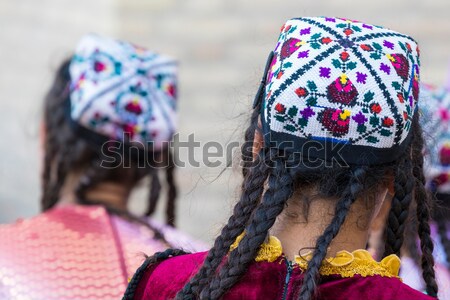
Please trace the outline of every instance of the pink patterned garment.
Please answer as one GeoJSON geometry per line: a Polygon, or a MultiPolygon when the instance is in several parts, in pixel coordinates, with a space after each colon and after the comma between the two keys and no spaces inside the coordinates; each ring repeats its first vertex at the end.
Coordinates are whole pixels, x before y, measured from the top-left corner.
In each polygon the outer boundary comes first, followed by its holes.
{"type": "Polygon", "coordinates": [[[21,220],[11,224],[0,226],[0,299],[66,300],[64,299],[121,299],[129,279],[144,260],[144,254],[152,254],[157,251],[162,251],[169,247],[180,247],[191,251],[207,248],[203,244],[194,242],[174,229],[168,228],[153,221],[154,225],[160,227],[170,244],[153,238],[154,232],[144,226],[126,221],[116,216],[110,216],[102,206],[90,206],[70,205],[61,206],[27,220],[21,220]]]}

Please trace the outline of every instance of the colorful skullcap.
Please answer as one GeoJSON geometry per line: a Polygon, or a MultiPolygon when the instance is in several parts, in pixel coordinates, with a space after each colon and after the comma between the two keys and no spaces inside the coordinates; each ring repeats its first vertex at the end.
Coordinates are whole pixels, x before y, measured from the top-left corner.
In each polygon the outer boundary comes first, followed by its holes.
{"type": "Polygon", "coordinates": [[[380,164],[393,161],[403,154],[410,140],[411,124],[419,94],[419,52],[417,44],[411,37],[385,28],[345,19],[320,17],[290,19],[282,26],[280,36],[268,68],[262,100],[262,117],[265,140],[270,146],[301,152],[303,156],[316,159],[344,161],[349,164],[380,164]]]}
{"type": "Polygon", "coordinates": [[[444,88],[439,89],[429,86],[421,85],[421,103],[420,107],[421,119],[421,124],[423,128],[426,143],[425,150],[425,173],[429,188],[434,192],[445,193],[450,193],[450,92],[444,88]]]}
{"type": "Polygon", "coordinates": [[[102,140],[112,140],[151,147],[151,150],[160,150],[164,142],[170,141],[176,127],[176,108],[177,64],[172,58],[157,54],[145,49],[126,42],[105,38],[94,34],[90,34],[83,37],[79,43],[70,64],[71,85],[70,90],[70,116],[78,131],[90,137],[94,135],[102,140]]]}

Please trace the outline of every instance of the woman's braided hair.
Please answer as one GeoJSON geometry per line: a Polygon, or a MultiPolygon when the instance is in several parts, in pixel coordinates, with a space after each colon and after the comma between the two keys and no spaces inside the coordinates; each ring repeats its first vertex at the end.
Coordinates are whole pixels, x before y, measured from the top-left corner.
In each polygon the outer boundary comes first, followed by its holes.
{"type": "MultiPolygon", "coordinates": [[[[95,147],[77,135],[73,130],[68,119],[66,106],[68,100],[70,79],[69,70],[70,60],[65,60],[57,71],[53,84],[45,98],[44,111],[45,138],[44,145],[45,156],[42,177],[42,189],[41,206],[43,211],[50,209],[56,205],[60,198],[61,190],[70,173],[81,174],[75,193],[78,202],[84,204],[101,204],[93,199],[87,199],[87,192],[101,182],[118,182],[125,184],[131,188],[135,186],[145,177],[149,175],[151,179],[149,206],[146,215],[153,213],[161,192],[161,184],[159,180],[160,168],[157,162],[151,161],[152,155],[148,155],[145,168],[140,167],[139,162],[131,156],[124,156],[122,164],[131,168],[107,168],[103,167],[106,160],[102,151],[98,151],[100,147],[95,147]]],[[[174,177],[175,163],[171,151],[163,151],[158,155],[162,156],[162,165],[165,169],[168,194],[166,216],[168,225],[175,225],[175,210],[176,186],[174,177]]],[[[156,236],[162,237],[161,232],[143,220],[132,215],[127,211],[120,211],[102,203],[109,212],[140,223],[149,227],[156,232],[156,236]]]]}
{"type": "Polygon", "coordinates": [[[177,295],[175,299],[220,299],[241,277],[255,258],[260,245],[264,242],[277,217],[284,209],[287,201],[296,190],[316,187],[318,197],[338,199],[334,217],[321,236],[317,239],[313,256],[305,273],[301,290],[297,292],[299,299],[308,300],[315,297],[320,279],[319,268],[334,237],[338,234],[351,206],[356,199],[373,195],[381,181],[387,183],[386,174],[396,174],[394,204],[387,222],[386,253],[397,253],[402,245],[405,226],[409,214],[404,214],[404,210],[408,211],[413,197],[417,197],[417,215],[422,246],[422,261],[431,267],[424,271],[424,277],[429,295],[436,296],[437,290],[432,267],[434,263],[432,257],[426,254],[433,250],[430,243],[428,220],[429,216],[428,197],[424,194],[423,169],[423,163],[416,156],[423,143],[417,116],[413,121],[413,141],[401,158],[390,164],[378,166],[362,166],[309,168],[307,162],[299,163],[298,158],[279,149],[264,149],[252,160],[248,159],[258,125],[258,118],[253,116],[261,110],[258,104],[253,113],[250,126],[246,131],[244,145],[242,149],[244,172],[241,197],[235,207],[234,212],[211,248],[203,265],[177,295]],[[235,241],[236,237],[245,231],[245,235],[236,249],[229,253],[230,245],[235,241]],[[263,187],[266,182],[267,186],[265,192],[263,187]],[[397,241],[396,237],[402,238],[397,241]]]}

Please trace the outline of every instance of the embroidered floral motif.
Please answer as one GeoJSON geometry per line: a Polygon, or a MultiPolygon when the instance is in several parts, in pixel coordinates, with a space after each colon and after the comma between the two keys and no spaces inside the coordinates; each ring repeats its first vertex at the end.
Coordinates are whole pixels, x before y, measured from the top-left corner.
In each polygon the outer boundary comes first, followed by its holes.
{"type": "MultiPolygon", "coordinates": [[[[419,92],[419,52],[415,41],[408,36],[380,27],[346,19],[332,18],[300,18],[290,20],[283,26],[269,71],[266,84],[264,119],[272,133],[289,133],[293,138],[325,140],[330,139],[337,142],[380,149],[391,148],[404,142],[409,132],[419,92]]],[[[273,135],[272,139],[277,139],[278,135],[273,135]]]]}

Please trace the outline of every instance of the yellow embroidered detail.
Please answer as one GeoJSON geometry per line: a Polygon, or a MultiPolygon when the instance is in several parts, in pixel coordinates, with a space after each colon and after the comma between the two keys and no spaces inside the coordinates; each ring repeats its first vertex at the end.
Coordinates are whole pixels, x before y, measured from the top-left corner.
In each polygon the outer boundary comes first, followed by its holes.
{"type": "MultiPolygon", "coordinates": [[[[331,275],[335,274],[344,277],[352,277],[357,274],[364,277],[368,276],[379,275],[385,277],[398,277],[400,265],[400,259],[395,255],[390,255],[386,257],[380,262],[374,260],[368,251],[360,249],[361,250],[356,250],[351,253],[347,251],[339,251],[335,257],[325,259],[320,269],[320,275],[331,275]]],[[[312,257],[312,252],[309,252],[304,255],[295,257],[295,262],[301,269],[306,270],[307,268],[308,262],[312,257]]]]}
{"type": "MultiPolygon", "coordinates": [[[[263,262],[261,261],[273,262],[279,258],[282,254],[282,248],[281,243],[277,238],[273,236],[269,236],[268,240],[266,243],[262,244],[255,259],[256,262],[263,262]]],[[[241,241],[245,234],[245,232],[242,233],[242,234],[237,237],[235,241],[230,247],[230,251],[231,251],[235,250],[238,246],[239,242],[241,241]]]]}
{"type": "MultiPolygon", "coordinates": [[[[368,251],[360,249],[352,252],[344,251],[339,251],[335,257],[326,258],[322,264],[320,271],[320,275],[339,275],[343,277],[352,277],[357,274],[364,277],[368,276],[379,275],[385,277],[394,277],[399,278],[400,260],[398,256],[394,255],[390,255],[384,258],[379,262],[374,260],[368,251]]],[[[274,236],[269,236],[268,241],[261,246],[255,261],[260,262],[264,261],[273,262],[282,256],[282,246],[280,241],[274,236]]],[[[312,251],[300,256],[296,256],[294,260],[295,265],[303,270],[307,269],[308,262],[312,257],[312,251]]],[[[245,234],[245,232],[236,238],[236,240],[230,247],[230,251],[235,250],[245,234]]]]}

